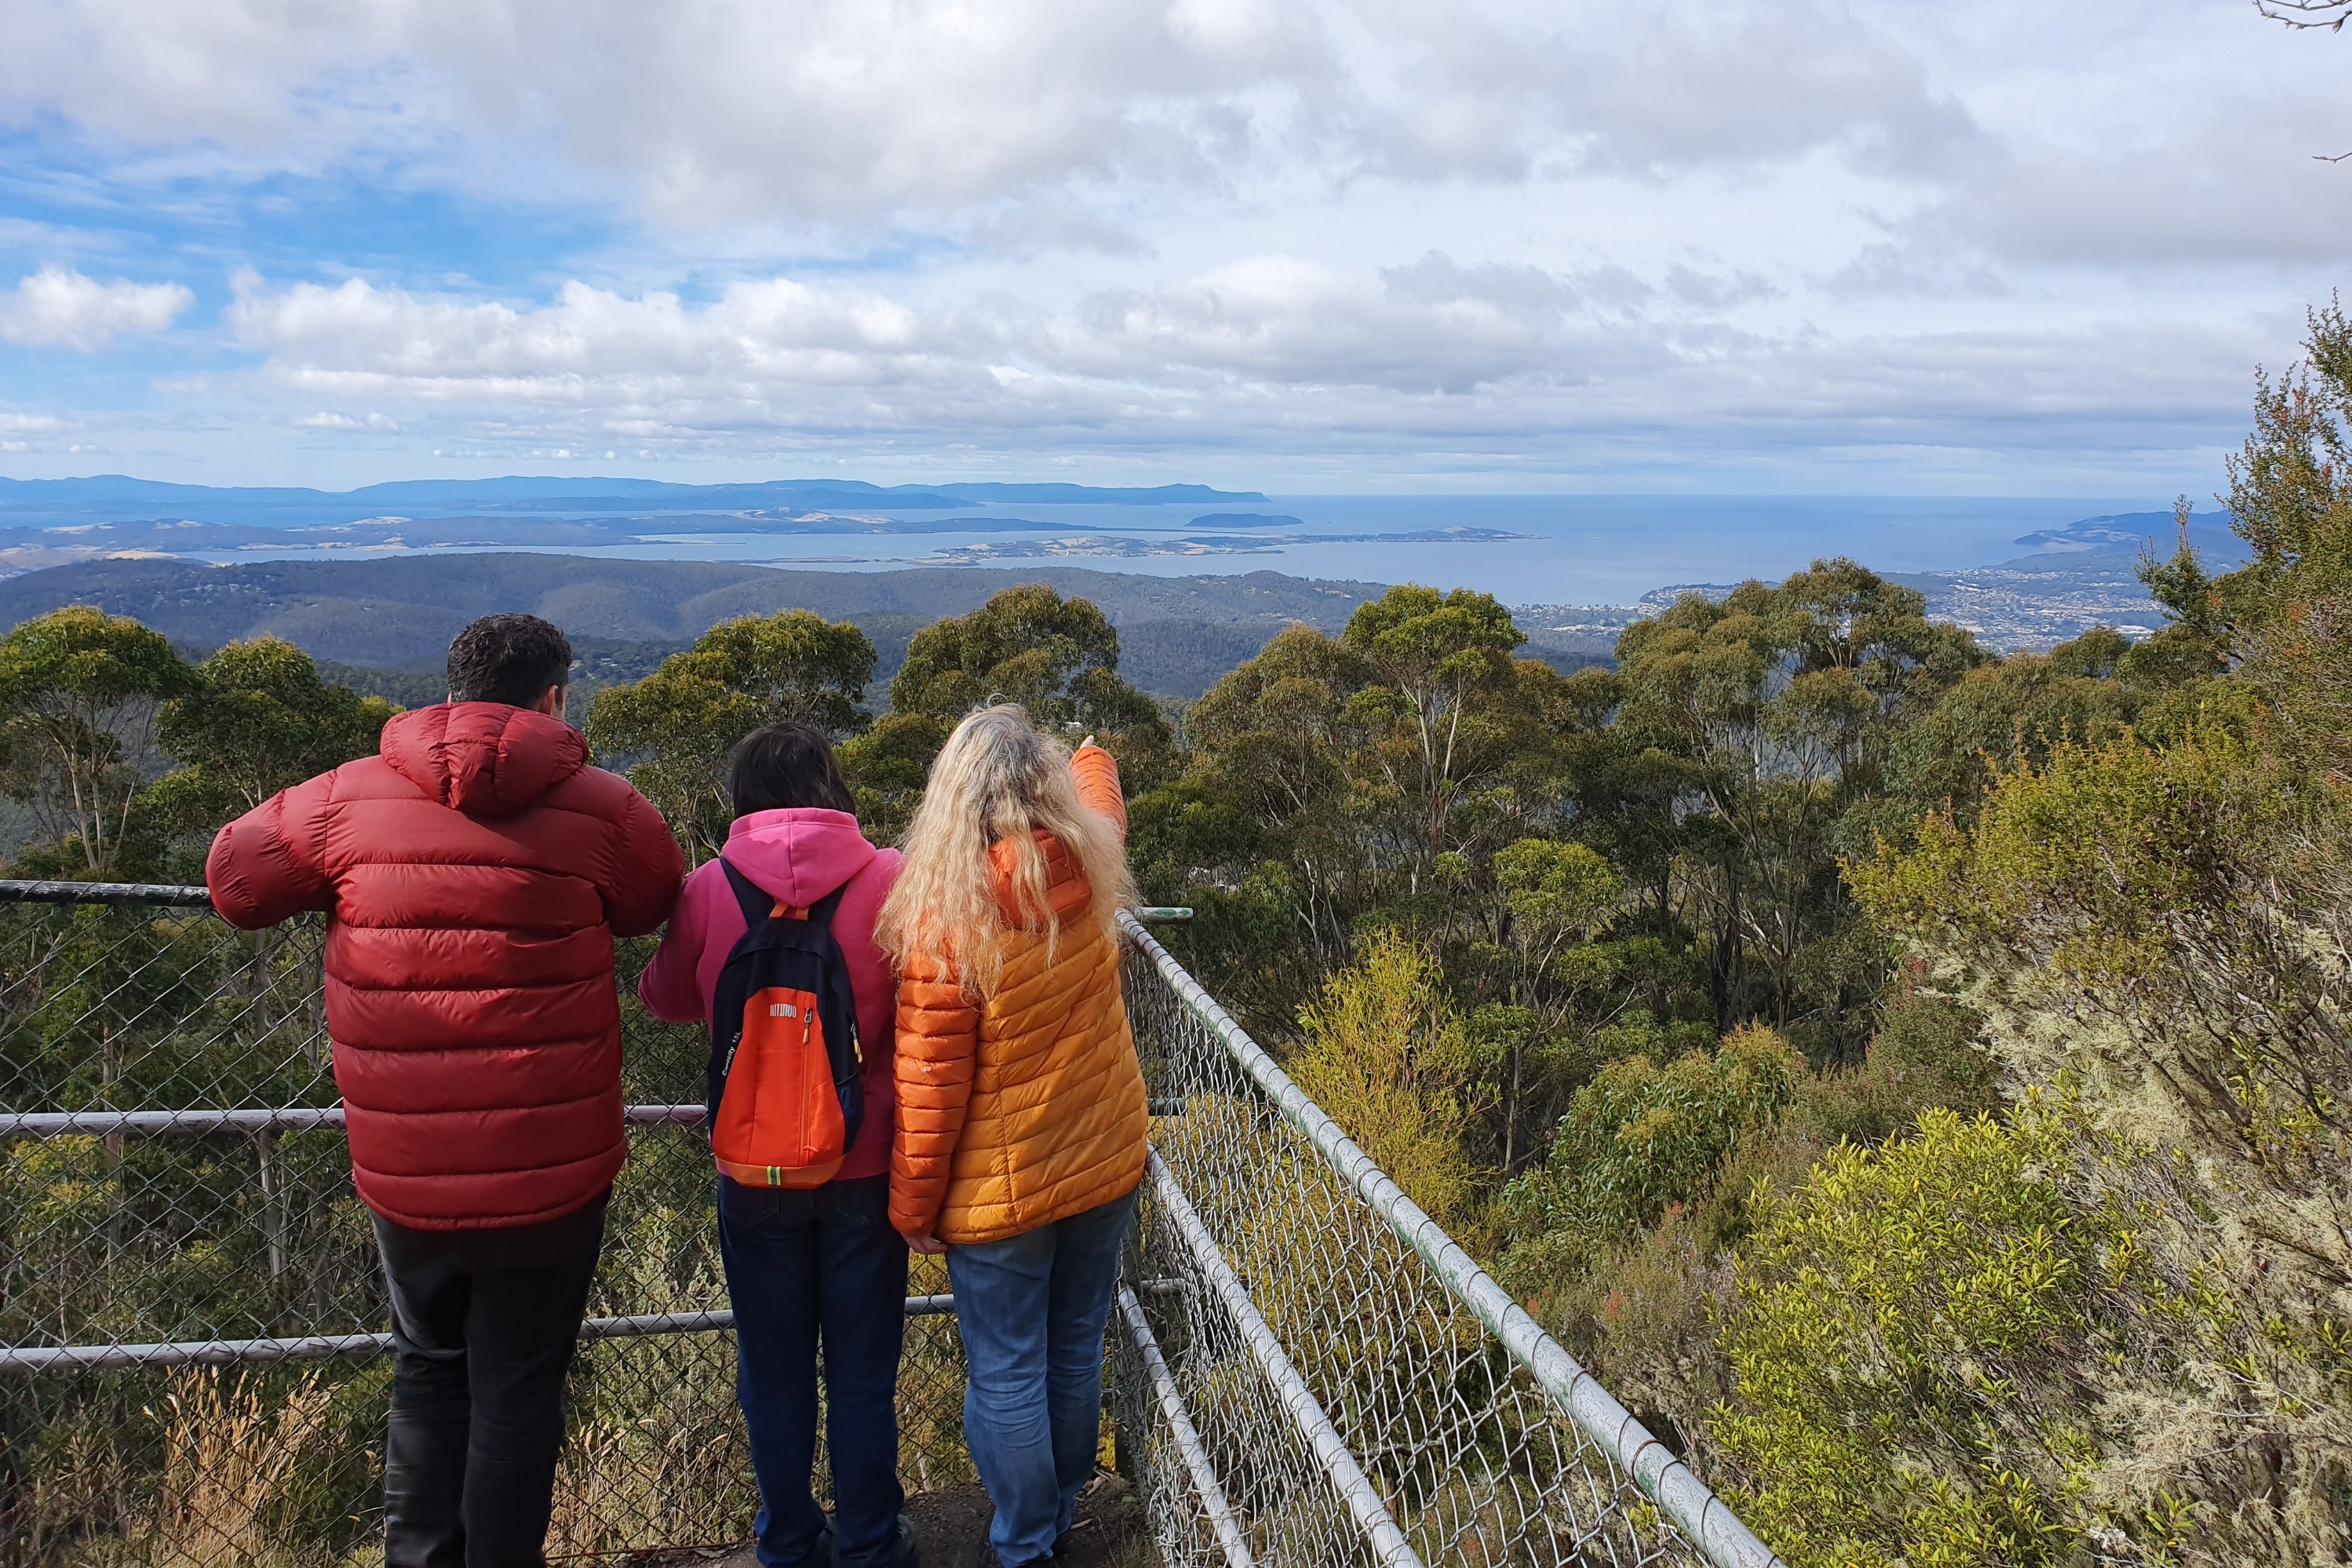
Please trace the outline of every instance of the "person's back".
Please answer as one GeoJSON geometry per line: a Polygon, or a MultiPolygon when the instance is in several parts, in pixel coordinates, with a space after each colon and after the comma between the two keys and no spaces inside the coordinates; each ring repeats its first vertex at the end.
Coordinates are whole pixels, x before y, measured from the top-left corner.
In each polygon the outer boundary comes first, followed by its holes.
{"type": "Polygon", "coordinates": [[[719,1246],[736,1324],[739,1387],[761,1503],[754,1523],[755,1557],[762,1568],[908,1568],[917,1558],[911,1528],[900,1516],[896,1396],[908,1281],[908,1249],[887,1218],[895,1088],[889,1038],[895,999],[890,964],[873,942],[874,921],[899,866],[898,851],[873,847],[856,822],[854,799],[822,732],[783,724],[748,735],[729,761],[728,795],[736,814],[720,859],[706,862],[689,877],[659,952],[640,980],[640,997],[655,1016],[678,1023],[713,1024],[724,973],[750,936],[752,915],[824,922],[846,970],[862,1056],[862,1121],[838,1167],[823,1176],[744,1168],[721,1159],[717,1173],[719,1246]],[[821,1344],[834,1518],[829,1521],[812,1493],[821,1344]],[[747,910],[730,870],[773,907],[747,910]]]}
{"type": "Polygon", "coordinates": [[[898,1124],[893,1156],[890,1220],[920,1250],[945,1250],[968,1366],[965,1436],[996,1510],[990,1538],[1003,1568],[1047,1562],[1073,1523],[1075,1501],[1096,1463],[1104,1341],[1120,1248],[1147,1160],[1149,1106],[1121,994],[1116,910],[1133,895],[1124,859],[1125,811],[1114,761],[1090,741],[1071,756],[1009,704],[977,711],[959,725],[933,765],[881,923],[881,940],[901,965],[898,1031],[898,1124]]]}
{"type": "Polygon", "coordinates": [[[540,1562],[560,1425],[560,1390],[593,1273],[606,1194],[626,1155],[613,941],[655,930],[668,913],[684,868],[677,845],[656,811],[623,780],[589,765],[585,741],[560,719],[571,655],[560,631],[532,616],[493,616],[467,628],[451,647],[451,702],[398,714],[385,725],[379,752],[286,791],[220,830],[205,868],[215,907],[235,924],[257,929],[310,909],[329,911],[325,1014],[359,1194],[373,1214],[392,1289],[397,1361],[387,1462],[387,1565],[540,1562]],[[501,1396],[481,1405],[468,1396],[468,1378],[501,1396]]]}
{"type": "MultiPolygon", "coordinates": [[[[1130,1192],[1141,1177],[1149,1123],[1147,1100],[1119,984],[1120,942],[1109,920],[1119,889],[1098,898],[1076,848],[1048,830],[1030,829],[987,846],[997,949],[984,996],[947,953],[908,952],[900,992],[901,1061],[906,1074],[893,1223],[949,1244],[986,1242],[1022,1234],[1130,1192]],[[1036,885],[1023,887],[1019,850],[1034,847],[1036,885]],[[969,1050],[969,1081],[960,1081],[951,1063],[969,1050]],[[932,1082],[934,1066],[946,1067],[948,1082],[932,1082]]],[[[1076,797],[1084,807],[1123,832],[1126,816],[1115,763],[1104,750],[1088,744],[1069,760],[1076,797]]]]}

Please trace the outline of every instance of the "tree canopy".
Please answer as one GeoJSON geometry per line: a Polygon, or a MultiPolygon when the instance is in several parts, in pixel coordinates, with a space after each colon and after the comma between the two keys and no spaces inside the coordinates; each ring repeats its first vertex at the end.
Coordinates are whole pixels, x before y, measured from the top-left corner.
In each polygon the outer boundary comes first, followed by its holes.
{"type": "Polygon", "coordinates": [[[659,808],[697,859],[719,853],[732,815],[725,786],[726,759],[738,742],[756,729],[776,723],[804,723],[839,740],[861,729],[868,717],[859,702],[875,672],[877,653],[866,635],[850,622],[830,623],[808,610],[788,610],[768,616],[748,616],[719,623],[640,680],[600,690],[591,706],[583,729],[594,748],[625,765],[630,779],[659,808]]]}
{"type": "Polygon", "coordinates": [[[375,750],[383,723],[394,710],[391,703],[321,679],[309,654],[282,638],[263,637],[225,646],[196,666],[187,689],[163,706],[158,733],[162,746],[181,764],[155,784],[149,804],[166,821],[201,834],[206,826],[250,809],[281,789],[375,750]]]}
{"type": "Polygon", "coordinates": [[[163,703],[191,689],[195,678],[163,637],[128,617],[109,616],[88,606],[70,606],[23,622],[0,639],[0,775],[9,797],[29,807],[65,863],[94,876],[116,866],[131,824],[133,803],[161,758],[157,727],[163,703]]]}
{"type": "Polygon", "coordinates": [[[1118,758],[1130,787],[1156,783],[1174,738],[1157,704],[1118,675],[1118,644],[1116,630],[1098,608],[1086,599],[1065,598],[1045,585],[1027,585],[1003,591],[970,615],[936,621],[914,635],[901,668],[890,681],[891,709],[842,753],[862,810],[886,834],[904,826],[932,759],[955,724],[974,709],[994,702],[1020,702],[1035,722],[1075,742],[1090,732],[1118,758]]]}

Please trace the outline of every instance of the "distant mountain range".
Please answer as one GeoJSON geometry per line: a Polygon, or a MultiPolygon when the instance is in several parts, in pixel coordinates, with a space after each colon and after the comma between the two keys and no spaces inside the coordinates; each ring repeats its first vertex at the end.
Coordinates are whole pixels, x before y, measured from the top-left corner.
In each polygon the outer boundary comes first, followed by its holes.
{"type": "MultiPolygon", "coordinates": [[[[404,701],[433,684],[453,632],[481,613],[529,608],[566,626],[594,680],[633,679],[722,618],[796,606],[858,623],[875,641],[888,675],[916,629],[942,616],[965,613],[1006,586],[1040,581],[1097,602],[1121,631],[1124,670],[1144,689],[1170,697],[1195,697],[1289,621],[1335,630],[1381,583],[1312,580],[1273,572],[1173,577],[1081,569],[1053,558],[1244,552],[1284,541],[1290,517],[1230,510],[1195,515],[1192,524],[1270,530],[1136,540],[1097,530],[1063,538],[972,544],[934,553],[972,564],[865,572],[499,551],[591,550],[668,532],[1022,533],[1035,521],[964,514],[983,502],[1219,505],[1264,498],[1191,485],[1119,491],[1067,485],[880,487],[853,481],[788,480],[753,486],[681,486],[638,480],[509,479],[404,482],[351,491],[220,489],[105,477],[72,481],[0,481],[0,628],[67,603],[87,603],[141,618],[192,649],[273,632],[404,701]],[[357,559],[287,560],[281,551],[351,551],[357,559]],[[648,509],[687,508],[649,525],[648,509]],[[245,557],[224,566],[186,556],[245,557]],[[137,517],[144,505],[180,515],[137,517]]],[[[2140,636],[2163,623],[2135,573],[2142,552],[2169,553],[2178,536],[2169,512],[2101,515],[2018,539],[2031,553],[1990,566],[1895,575],[1927,595],[1930,614],[1968,626],[1996,649],[2042,648],[2101,623],[2140,636]]],[[[1644,596],[1640,608],[1519,606],[1529,650],[1565,668],[1608,660],[1622,626],[1691,590],[1719,595],[1726,584],[1677,584],[1644,596]]],[[[2223,514],[2193,515],[2188,537],[2217,570],[2245,557],[2223,514]]],[[[1483,529],[1317,538],[1398,541],[1517,537],[1483,529]]]]}
{"type": "Polygon", "coordinates": [[[1263,493],[1180,484],[1140,489],[1096,488],[1071,484],[959,483],[883,487],[857,480],[786,479],[744,484],[695,485],[632,479],[511,477],[483,479],[393,481],[341,492],[296,488],[215,488],[105,475],[77,479],[26,480],[0,479],[0,527],[50,528],[87,523],[166,520],[281,527],[476,514],[596,515],[856,508],[894,510],[958,510],[991,505],[1218,505],[1265,501],[1263,493]]]}

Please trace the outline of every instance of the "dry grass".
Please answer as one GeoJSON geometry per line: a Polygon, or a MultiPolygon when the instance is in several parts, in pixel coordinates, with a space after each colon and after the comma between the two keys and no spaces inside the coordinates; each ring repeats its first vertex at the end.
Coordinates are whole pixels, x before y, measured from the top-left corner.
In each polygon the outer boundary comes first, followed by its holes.
{"type": "Polygon", "coordinates": [[[274,1521],[295,1500],[305,1468],[326,1430],[333,1392],[314,1373],[300,1379],[281,1397],[249,1377],[224,1375],[211,1369],[187,1368],[171,1374],[165,1447],[170,1457],[152,1494],[127,1535],[135,1560],[162,1568],[245,1568],[304,1561],[306,1555],[281,1539],[274,1521]]]}

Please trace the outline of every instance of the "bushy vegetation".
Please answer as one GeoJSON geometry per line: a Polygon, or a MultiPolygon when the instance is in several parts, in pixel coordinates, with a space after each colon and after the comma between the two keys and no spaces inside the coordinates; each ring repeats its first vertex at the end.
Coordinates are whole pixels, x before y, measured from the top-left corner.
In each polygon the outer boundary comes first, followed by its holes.
{"type": "Polygon", "coordinates": [[[2352,1553],[2352,1151],[2344,1109],[2352,1091],[2352,326],[2334,306],[2313,314],[2306,363],[2258,387],[2255,429],[2231,468],[2231,508],[2252,561],[2216,577],[2185,546],[2143,570],[2170,624],[2137,644],[2103,628],[2045,653],[1995,659],[1902,589],[1847,560],[1676,605],[1624,631],[1614,668],[1563,677],[1516,657],[1517,630],[1482,595],[1399,588],[1332,637],[1292,627],[1188,710],[1183,771],[1134,811],[1150,894],[1201,910],[1179,943],[1206,983],[1354,1114],[1528,1304],[1799,1563],[2339,1563],[2352,1553]],[[1334,999],[1392,995],[1409,949],[1439,978],[1411,1011],[1444,1060],[1465,1039],[1471,1068],[1413,1119],[1422,1060],[1410,1047],[1357,1047],[1350,1074],[1329,1069],[1334,999]]]}
{"type": "MultiPolygon", "coordinates": [[[[863,706],[876,652],[857,628],[797,611],[724,624],[640,680],[598,695],[589,735],[661,804],[698,857],[723,839],[716,763],[754,724],[798,717],[831,730],[877,837],[902,825],[947,728],[976,701],[1011,697],[1061,731],[1097,733],[1120,756],[1132,793],[1132,847],[1147,898],[1196,908],[1179,954],[1412,1195],[1487,1257],[1502,1279],[1796,1563],[2341,1563],[2352,1548],[2352,326],[2334,306],[2313,314],[2306,363],[2263,383],[2228,500],[2252,563],[2216,577],[2186,548],[2143,569],[2170,623],[2138,643],[2101,628],[2046,653],[1996,658],[1903,588],[1845,559],[1675,605],[1623,631],[1613,668],[1558,674],[1489,595],[1399,586],[1329,634],[1296,625],[1181,711],[1157,705],[1119,677],[1118,635],[1095,605],[1029,586],[916,633],[880,714],[863,706]]],[[[20,872],[187,878],[213,824],[273,788],[370,744],[386,710],[328,684],[286,644],[236,645],[193,667],[137,624],[69,608],[0,638],[0,784],[41,826],[20,872]]],[[[121,1182],[120,1156],[89,1149],[88,1182],[121,1182]]]]}

